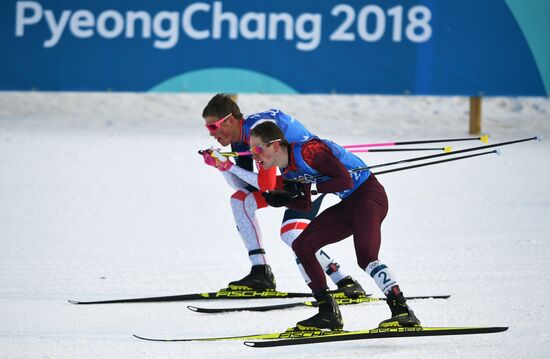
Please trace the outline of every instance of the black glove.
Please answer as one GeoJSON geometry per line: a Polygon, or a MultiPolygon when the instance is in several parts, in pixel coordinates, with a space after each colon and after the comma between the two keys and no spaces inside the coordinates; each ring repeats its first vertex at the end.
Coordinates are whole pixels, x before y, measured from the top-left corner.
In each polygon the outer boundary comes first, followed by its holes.
{"type": "Polygon", "coordinates": [[[273,207],[282,207],[288,205],[288,203],[292,200],[293,196],[288,192],[279,190],[273,190],[275,191],[271,191],[262,193],[268,204],[273,207]]]}
{"type": "Polygon", "coordinates": [[[302,183],[293,181],[283,180],[283,189],[291,195],[291,198],[295,198],[298,197],[303,196],[305,195],[305,191],[304,186],[302,183]]]}

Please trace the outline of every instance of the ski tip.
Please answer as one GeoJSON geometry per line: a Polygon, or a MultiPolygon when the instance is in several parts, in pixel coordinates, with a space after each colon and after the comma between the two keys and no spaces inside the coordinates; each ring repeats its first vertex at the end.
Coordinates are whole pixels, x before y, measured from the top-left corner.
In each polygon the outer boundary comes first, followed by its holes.
{"type": "Polygon", "coordinates": [[[538,142],[541,142],[543,138],[544,137],[540,134],[538,135],[536,135],[535,138],[538,142]]]}
{"type": "Polygon", "coordinates": [[[140,340],[155,342],[169,342],[174,340],[165,339],[161,339],[145,337],[134,334],[132,334],[133,337],[140,340]]]}
{"type": "Polygon", "coordinates": [[[144,337],[134,334],[132,334],[133,337],[137,339],[149,341],[151,341],[151,339],[149,338],[144,337]]]}
{"type": "Polygon", "coordinates": [[[487,135],[483,135],[485,136],[482,136],[478,139],[482,142],[486,144],[488,144],[488,142],[489,136],[487,135]]]}
{"type": "Polygon", "coordinates": [[[500,331],[503,332],[508,330],[510,328],[508,327],[499,327],[500,331]]]}
{"type": "Polygon", "coordinates": [[[445,153],[449,153],[452,152],[452,146],[447,146],[443,148],[443,150],[445,153]]]}
{"type": "Polygon", "coordinates": [[[194,306],[189,305],[186,307],[190,310],[194,312],[198,312],[199,310],[199,308],[194,306]]]}
{"type": "Polygon", "coordinates": [[[256,343],[254,342],[246,341],[242,343],[245,344],[243,345],[250,347],[256,347],[256,343]]]}
{"type": "Polygon", "coordinates": [[[81,302],[80,301],[72,300],[68,300],[69,303],[74,304],[81,304],[81,302]]]}

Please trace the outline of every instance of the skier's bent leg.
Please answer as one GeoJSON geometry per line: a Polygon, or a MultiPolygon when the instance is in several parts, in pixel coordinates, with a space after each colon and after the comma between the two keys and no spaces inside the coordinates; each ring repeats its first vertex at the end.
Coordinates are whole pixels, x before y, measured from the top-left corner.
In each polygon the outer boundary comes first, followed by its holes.
{"type": "MultiPolygon", "coordinates": [[[[364,290],[357,281],[356,281],[343,270],[340,265],[323,250],[320,250],[315,253],[316,257],[324,271],[338,288],[334,293],[340,293],[348,297],[355,298],[367,295],[364,290]]],[[[281,239],[291,248],[294,241],[308,225],[312,219],[316,216],[322,203],[324,196],[321,196],[313,202],[311,211],[303,212],[287,209],[285,213],[281,227],[281,239]]],[[[307,285],[311,281],[305,272],[301,263],[297,257],[296,261],[300,272],[307,285]]]]}
{"type": "Polygon", "coordinates": [[[229,287],[236,290],[241,289],[274,290],[276,286],[274,277],[270,267],[267,263],[265,255],[265,251],[262,247],[262,240],[260,228],[255,213],[256,210],[267,206],[265,200],[258,191],[250,192],[246,189],[242,189],[233,194],[230,201],[232,211],[238,231],[245,246],[248,252],[249,259],[252,265],[251,272],[243,278],[229,283],[229,287]]]}

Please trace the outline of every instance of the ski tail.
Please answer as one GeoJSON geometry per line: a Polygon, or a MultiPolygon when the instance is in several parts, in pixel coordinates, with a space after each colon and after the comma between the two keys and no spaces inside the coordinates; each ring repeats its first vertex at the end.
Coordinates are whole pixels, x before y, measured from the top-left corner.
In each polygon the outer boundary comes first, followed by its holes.
{"type": "Polygon", "coordinates": [[[189,342],[193,341],[202,342],[211,341],[234,340],[249,340],[272,339],[276,339],[276,337],[272,335],[271,336],[263,334],[245,335],[241,336],[225,337],[216,337],[194,338],[154,338],[146,337],[134,334],[133,333],[133,337],[142,340],[156,342],[189,342]]]}
{"type": "Polygon", "coordinates": [[[259,334],[249,334],[237,336],[215,337],[184,338],[154,338],[146,337],[134,334],[133,335],[135,338],[148,341],[165,342],[183,342],[198,341],[202,342],[209,341],[215,341],[248,340],[271,340],[280,338],[282,334],[283,336],[287,333],[293,332],[297,329],[293,328],[289,328],[284,332],[267,333],[259,334]]]}

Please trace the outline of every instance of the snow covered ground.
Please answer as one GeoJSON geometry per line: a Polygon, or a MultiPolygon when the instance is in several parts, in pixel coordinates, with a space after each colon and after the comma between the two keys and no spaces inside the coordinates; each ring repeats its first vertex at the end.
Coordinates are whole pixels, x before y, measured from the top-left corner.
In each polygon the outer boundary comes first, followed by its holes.
{"type": "MultiPolygon", "coordinates": [[[[350,358],[373,357],[410,358],[546,358],[550,352],[549,264],[550,252],[550,142],[526,142],[502,148],[502,156],[493,155],[379,176],[389,195],[390,211],[383,227],[382,258],[396,274],[406,295],[451,294],[451,299],[415,301],[410,304],[426,326],[510,326],[509,332],[488,335],[374,340],[268,349],[250,349],[237,341],[209,343],[154,343],[135,340],[131,334],[166,337],[223,336],[284,330],[315,312],[308,308],[266,313],[198,314],[185,309],[189,303],[132,304],[93,306],[70,305],[66,299],[103,299],[213,291],[246,274],[250,270],[246,254],[234,227],[227,199],[232,192],[217,172],[203,165],[196,151],[214,144],[202,126],[201,111],[211,95],[0,93],[0,358],[258,358],[350,358]]],[[[455,97],[307,96],[241,95],[239,101],[244,114],[276,107],[297,117],[316,133],[344,144],[379,141],[459,137],[467,136],[468,99],[455,97]]],[[[540,134],[550,138],[550,99],[541,98],[484,98],[483,127],[492,143],[540,134]]],[[[281,290],[307,291],[288,249],[278,237],[282,209],[267,208],[259,212],[267,252],[281,290]]],[[[347,330],[371,328],[390,313],[384,303],[342,307],[347,330]]],[[[326,248],[335,258],[371,292],[380,295],[372,280],[356,266],[351,239],[326,248]]],[[[363,156],[370,165],[420,155],[416,153],[386,154],[374,153],[363,156]]],[[[205,306],[237,305],[243,302],[199,303],[205,306]]],[[[482,143],[455,144],[455,149],[482,143]]],[[[251,304],[268,304],[258,299],[251,304]]]]}

